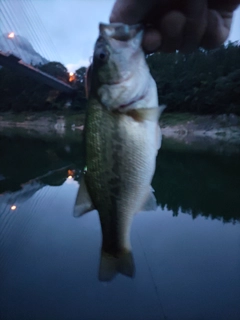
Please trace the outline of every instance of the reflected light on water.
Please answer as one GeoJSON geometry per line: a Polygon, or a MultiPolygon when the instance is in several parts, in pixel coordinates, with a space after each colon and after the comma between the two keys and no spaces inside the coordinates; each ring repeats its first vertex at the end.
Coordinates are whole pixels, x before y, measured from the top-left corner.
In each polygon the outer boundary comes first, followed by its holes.
{"type": "Polygon", "coordinates": [[[72,179],[75,174],[75,170],[73,170],[69,169],[68,172],[68,179],[72,179]]]}
{"type": "Polygon", "coordinates": [[[16,208],[16,205],[12,205],[11,208],[11,210],[16,210],[17,206],[16,208]]]}
{"type": "Polygon", "coordinates": [[[73,176],[68,176],[65,182],[65,183],[69,185],[70,184],[75,184],[75,182],[78,186],[78,182],[76,181],[75,180],[73,176]]]}

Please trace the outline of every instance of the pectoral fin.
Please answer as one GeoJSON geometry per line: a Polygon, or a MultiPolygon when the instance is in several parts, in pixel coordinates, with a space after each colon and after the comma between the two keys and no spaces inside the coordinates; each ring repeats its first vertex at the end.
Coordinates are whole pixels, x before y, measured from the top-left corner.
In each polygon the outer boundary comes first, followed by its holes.
{"type": "Polygon", "coordinates": [[[99,272],[99,280],[102,281],[110,281],[119,273],[129,277],[133,277],[135,273],[135,267],[132,253],[131,251],[127,251],[120,254],[116,256],[116,257],[103,251],[102,250],[101,256],[99,272]]]}
{"type": "Polygon", "coordinates": [[[163,111],[166,107],[165,105],[160,105],[162,106],[151,108],[142,108],[131,110],[127,113],[131,116],[137,121],[142,121],[146,120],[156,122],[158,121],[163,111]]]}
{"type": "Polygon", "coordinates": [[[90,197],[86,186],[84,174],[82,174],[82,176],[80,180],[80,186],[77,195],[76,199],[73,213],[74,217],[79,217],[85,214],[86,213],[91,211],[95,209],[90,197]]]}
{"type": "Polygon", "coordinates": [[[158,151],[161,147],[162,140],[162,136],[159,124],[157,122],[156,127],[156,150],[158,154],[158,151]]]}

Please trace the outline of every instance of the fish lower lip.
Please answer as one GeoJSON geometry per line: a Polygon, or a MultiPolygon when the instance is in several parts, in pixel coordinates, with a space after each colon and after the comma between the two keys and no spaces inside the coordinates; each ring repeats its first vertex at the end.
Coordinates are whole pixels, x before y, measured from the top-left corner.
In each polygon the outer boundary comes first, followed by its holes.
{"type": "Polygon", "coordinates": [[[122,84],[124,82],[128,81],[131,77],[130,76],[128,77],[127,78],[123,80],[113,81],[106,83],[108,85],[115,85],[122,84]]]}
{"type": "Polygon", "coordinates": [[[119,81],[114,81],[108,82],[105,84],[110,85],[116,85],[121,83],[120,79],[119,81]]]}
{"type": "Polygon", "coordinates": [[[134,101],[127,104],[121,105],[117,108],[121,110],[126,108],[132,104],[133,103],[137,101],[134,101]]]}
{"type": "Polygon", "coordinates": [[[117,108],[120,110],[123,110],[135,103],[143,99],[144,97],[144,96],[143,94],[140,98],[133,100],[126,104],[121,105],[117,108]]]}

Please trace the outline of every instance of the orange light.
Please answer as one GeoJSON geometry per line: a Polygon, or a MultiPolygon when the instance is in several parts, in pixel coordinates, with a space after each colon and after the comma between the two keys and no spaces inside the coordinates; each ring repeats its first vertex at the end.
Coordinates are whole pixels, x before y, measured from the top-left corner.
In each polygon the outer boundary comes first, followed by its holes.
{"type": "Polygon", "coordinates": [[[75,170],[73,170],[69,169],[68,172],[68,176],[69,176],[73,177],[75,174],[75,170]]]}
{"type": "Polygon", "coordinates": [[[14,32],[12,32],[8,34],[8,38],[14,38],[15,36],[14,32]]]}
{"type": "Polygon", "coordinates": [[[71,82],[75,81],[76,77],[74,73],[72,72],[70,72],[69,75],[69,82],[71,82]]]}
{"type": "Polygon", "coordinates": [[[16,208],[16,205],[12,205],[14,206],[11,206],[11,210],[16,210],[17,206],[16,208]]]}

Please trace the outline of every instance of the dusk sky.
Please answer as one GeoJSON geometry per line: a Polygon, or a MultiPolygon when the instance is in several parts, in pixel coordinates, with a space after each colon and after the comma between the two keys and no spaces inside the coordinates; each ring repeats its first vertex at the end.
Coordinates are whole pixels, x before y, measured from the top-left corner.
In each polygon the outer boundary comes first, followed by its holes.
{"type": "MultiPolygon", "coordinates": [[[[115,1],[111,0],[50,0],[46,1],[40,0],[33,0],[34,5],[37,10],[40,17],[48,31],[50,36],[62,58],[62,62],[67,66],[70,71],[73,71],[80,66],[89,64],[89,59],[92,55],[94,43],[98,34],[98,22],[108,22],[109,16],[113,5],[115,1]]],[[[240,39],[240,9],[237,9],[231,34],[229,39],[233,41],[240,39]]]]}
{"type": "MultiPolygon", "coordinates": [[[[36,51],[50,60],[56,60],[62,62],[70,71],[74,71],[81,66],[85,66],[89,65],[89,60],[93,53],[93,46],[98,34],[98,26],[99,22],[108,22],[110,13],[115,0],[31,0],[31,2],[28,0],[2,0],[6,7],[12,5],[15,9],[12,15],[15,26],[16,32],[25,37],[32,43],[36,51]],[[26,21],[26,16],[30,17],[31,26],[38,19],[34,15],[34,11],[30,9],[30,2],[34,5],[37,13],[42,22],[44,27],[47,31],[41,30],[42,35],[45,39],[45,51],[41,41],[41,46],[38,44],[36,35],[33,34],[26,21]],[[47,51],[53,51],[49,57],[43,54],[47,51]],[[47,41],[47,36],[52,40],[47,41]],[[54,51],[52,43],[54,43],[55,50],[54,51]]],[[[229,40],[233,41],[240,40],[240,7],[235,13],[232,29],[229,40]]],[[[7,23],[3,31],[8,32],[7,23]]]]}
{"type": "Polygon", "coordinates": [[[60,55],[62,60],[61,62],[66,65],[69,71],[73,71],[83,65],[88,66],[90,57],[92,56],[94,43],[98,35],[98,26],[99,22],[108,22],[111,9],[115,0],[50,0],[46,1],[38,0],[34,0],[33,2],[43,23],[46,28],[60,55]]]}

